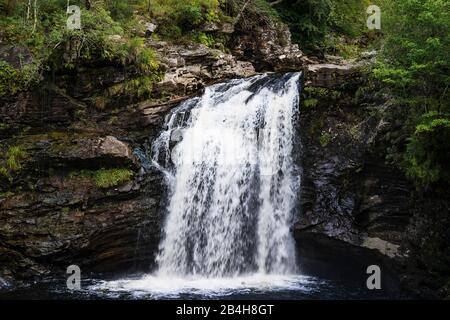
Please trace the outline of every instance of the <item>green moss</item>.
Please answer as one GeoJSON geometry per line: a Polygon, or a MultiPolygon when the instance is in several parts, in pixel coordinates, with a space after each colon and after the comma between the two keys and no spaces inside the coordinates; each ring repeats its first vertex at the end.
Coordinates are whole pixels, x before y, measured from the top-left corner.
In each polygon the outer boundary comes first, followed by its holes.
{"type": "Polygon", "coordinates": [[[0,59],[0,96],[14,95],[19,92],[26,89],[33,84],[38,82],[40,78],[39,71],[40,66],[38,61],[35,61],[34,63],[27,65],[20,69],[16,69],[11,66],[6,62],[0,59]]]}
{"type": "Polygon", "coordinates": [[[93,171],[89,170],[78,170],[70,172],[69,177],[72,178],[79,178],[84,179],[91,180],[93,176],[93,171]]]}
{"type": "Polygon", "coordinates": [[[126,169],[102,169],[95,172],[94,177],[96,185],[101,188],[108,188],[112,187],[117,186],[127,181],[129,181],[134,174],[132,170],[126,169]]]}
{"type": "Polygon", "coordinates": [[[119,123],[119,119],[118,116],[113,115],[113,116],[110,117],[107,122],[110,125],[115,125],[119,123]]]}
{"type": "Polygon", "coordinates": [[[77,177],[90,180],[99,188],[106,189],[118,186],[130,180],[134,176],[134,172],[132,170],[123,168],[116,168],[112,169],[101,169],[93,171],[91,170],[85,170],[75,171],[70,174],[70,177],[77,177]]]}
{"type": "Polygon", "coordinates": [[[0,176],[2,176],[9,180],[11,179],[11,177],[9,173],[8,169],[2,166],[0,166],[0,176]]]}
{"type": "Polygon", "coordinates": [[[357,125],[350,127],[350,129],[348,131],[350,136],[355,140],[359,140],[361,138],[362,134],[361,129],[359,125],[357,125]]]}
{"type": "Polygon", "coordinates": [[[0,176],[5,178],[12,182],[14,174],[21,170],[23,166],[23,162],[27,159],[28,155],[26,151],[26,145],[17,145],[9,147],[5,154],[5,158],[0,160],[0,176]]]}
{"type": "Polygon", "coordinates": [[[315,107],[319,102],[319,100],[314,98],[308,98],[310,99],[305,99],[304,102],[304,106],[309,108],[311,107],[315,107]]]}
{"type": "Polygon", "coordinates": [[[7,198],[14,195],[14,193],[10,191],[6,191],[8,192],[0,192],[0,198],[7,198]]]}
{"type": "Polygon", "coordinates": [[[325,147],[331,142],[332,138],[331,134],[327,133],[328,132],[323,132],[320,137],[319,140],[320,143],[322,147],[325,147]]]}
{"type": "Polygon", "coordinates": [[[311,135],[314,136],[318,135],[323,129],[325,125],[325,119],[324,114],[320,114],[318,117],[314,117],[310,122],[309,130],[308,130],[311,135]]]}
{"type": "Polygon", "coordinates": [[[303,91],[304,95],[308,98],[316,98],[320,100],[323,99],[337,99],[341,97],[341,92],[335,90],[319,87],[305,87],[303,91]]]}
{"type": "Polygon", "coordinates": [[[153,84],[157,82],[162,79],[162,74],[158,73],[153,74],[148,76],[143,76],[132,79],[130,79],[123,83],[121,89],[122,89],[121,94],[133,97],[134,98],[150,98],[151,94],[153,90],[153,84]]]}
{"type": "Polygon", "coordinates": [[[103,110],[105,107],[108,101],[108,98],[103,96],[98,96],[91,98],[91,101],[94,107],[100,110],[103,110]]]}
{"type": "Polygon", "coordinates": [[[13,146],[8,149],[6,156],[6,162],[9,169],[11,171],[16,172],[14,171],[19,171],[22,167],[22,162],[27,156],[27,154],[25,150],[20,146],[13,146]]]}

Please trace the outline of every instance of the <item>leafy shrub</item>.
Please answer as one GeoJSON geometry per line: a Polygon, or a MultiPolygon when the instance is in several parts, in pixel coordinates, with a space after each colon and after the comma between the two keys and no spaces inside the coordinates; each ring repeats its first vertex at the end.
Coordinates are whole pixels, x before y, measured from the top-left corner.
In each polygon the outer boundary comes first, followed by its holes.
{"type": "Polygon", "coordinates": [[[159,64],[156,52],[144,46],[144,39],[133,36],[133,28],[138,24],[134,19],[130,19],[134,9],[144,1],[136,0],[126,3],[114,0],[95,1],[89,10],[84,9],[84,1],[80,0],[69,2],[80,6],[82,10],[82,30],[67,30],[66,25],[67,16],[66,11],[67,0],[49,0],[47,1],[38,1],[38,19],[35,30],[33,30],[33,21],[23,19],[26,15],[26,6],[21,1],[14,11],[10,11],[10,16],[2,16],[0,22],[0,35],[5,42],[20,46],[27,47],[33,55],[33,63],[19,70],[13,68],[4,62],[0,62],[0,96],[13,95],[22,90],[26,90],[31,85],[39,82],[42,72],[48,70],[74,69],[80,64],[104,61],[119,62],[145,76],[156,75],[149,78],[157,79],[159,64]],[[115,21],[112,16],[121,21],[115,21]]]}
{"type": "Polygon", "coordinates": [[[332,135],[327,132],[323,132],[320,137],[319,140],[320,143],[322,147],[326,147],[332,140],[332,135]]]}
{"type": "Polygon", "coordinates": [[[20,91],[24,90],[33,84],[39,82],[40,78],[40,70],[41,66],[39,61],[26,65],[20,69],[16,69],[11,66],[6,62],[0,59],[0,97],[7,95],[13,95],[20,91]]]}
{"type": "Polygon", "coordinates": [[[414,133],[407,146],[407,151],[405,155],[406,169],[408,176],[416,181],[419,186],[424,187],[428,187],[432,184],[439,181],[450,183],[450,115],[440,115],[435,112],[431,112],[424,115],[421,123],[417,125],[414,133]]]}
{"type": "Polygon", "coordinates": [[[423,105],[426,112],[431,107],[436,109],[448,107],[449,94],[448,87],[450,80],[448,52],[450,52],[450,39],[448,35],[450,28],[450,2],[443,0],[431,0],[409,1],[394,1],[384,6],[383,30],[386,34],[383,56],[378,65],[374,70],[374,75],[384,83],[395,89],[398,96],[413,97],[423,105]]]}
{"type": "Polygon", "coordinates": [[[20,146],[10,146],[6,152],[4,162],[5,160],[5,165],[0,165],[0,176],[7,178],[11,182],[13,178],[13,173],[17,172],[21,170],[23,165],[23,162],[28,156],[27,152],[20,146]]]}
{"type": "Polygon", "coordinates": [[[210,47],[214,45],[216,41],[213,35],[204,33],[205,32],[196,32],[198,33],[194,33],[193,37],[194,41],[195,41],[206,46],[210,47]]]}
{"type": "Polygon", "coordinates": [[[449,133],[449,93],[448,86],[450,82],[448,54],[450,50],[450,40],[447,33],[450,28],[450,2],[443,0],[404,0],[402,1],[386,1],[383,6],[383,31],[385,35],[385,42],[381,58],[373,72],[374,76],[394,95],[397,104],[401,104],[404,110],[403,121],[403,127],[397,132],[391,132],[390,136],[401,136],[397,140],[404,140],[404,135],[408,137],[406,150],[397,147],[398,143],[392,145],[392,159],[402,158],[407,175],[416,182],[417,186],[421,188],[427,188],[439,182],[449,182],[449,133]]]}
{"type": "Polygon", "coordinates": [[[174,38],[182,34],[187,34],[206,22],[215,22],[219,21],[220,11],[220,4],[218,0],[186,0],[182,1],[176,0],[146,0],[146,5],[144,5],[150,15],[154,17],[159,21],[160,27],[159,32],[164,36],[170,38],[174,38]]]}
{"type": "Polygon", "coordinates": [[[21,169],[22,165],[21,161],[25,159],[27,157],[27,153],[19,146],[14,146],[9,148],[6,155],[7,159],[7,164],[10,171],[17,171],[21,169]]]}
{"type": "Polygon", "coordinates": [[[354,37],[363,34],[367,29],[365,25],[366,15],[366,9],[369,4],[368,0],[286,0],[275,6],[282,20],[288,24],[293,35],[293,40],[307,51],[314,51],[326,49],[325,40],[327,35],[329,36],[333,33],[354,37]]]}

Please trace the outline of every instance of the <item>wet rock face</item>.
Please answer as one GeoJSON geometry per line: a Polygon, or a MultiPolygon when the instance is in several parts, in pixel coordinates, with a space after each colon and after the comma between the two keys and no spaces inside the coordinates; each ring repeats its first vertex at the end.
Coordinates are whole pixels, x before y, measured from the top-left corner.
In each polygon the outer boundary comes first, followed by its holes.
{"type": "Polygon", "coordinates": [[[376,250],[387,256],[400,257],[407,248],[405,231],[409,223],[411,214],[411,194],[414,189],[406,180],[403,173],[398,169],[386,164],[383,155],[376,147],[384,129],[383,120],[375,116],[370,116],[367,108],[371,107],[370,101],[356,98],[353,90],[336,90],[307,86],[304,90],[300,113],[299,132],[301,143],[298,161],[303,170],[301,196],[301,204],[297,218],[296,231],[319,233],[356,245],[376,250]]]}
{"type": "Polygon", "coordinates": [[[11,180],[0,177],[0,256],[0,275],[6,282],[45,276],[64,276],[65,268],[72,263],[78,265],[86,272],[103,272],[123,270],[133,271],[150,270],[159,241],[163,210],[162,205],[165,192],[161,176],[157,172],[142,170],[140,162],[132,152],[129,144],[112,136],[100,136],[67,132],[52,132],[6,141],[19,147],[27,156],[21,160],[19,171],[11,173],[11,180]],[[130,170],[135,173],[132,178],[111,186],[98,185],[95,179],[85,172],[95,172],[106,169],[130,170]]]}
{"type": "Polygon", "coordinates": [[[70,264],[78,265],[86,271],[95,271],[102,272],[122,270],[149,270],[159,237],[160,212],[157,208],[160,202],[160,190],[154,188],[160,181],[149,178],[145,185],[132,180],[129,186],[106,191],[99,190],[89,182],[78,179],[52,176],[41,180],[42,191],[29,191],[0,200],[0,231],[1,270],[2,276],[18,279],[47,275],[58,276],[70,264]]]}
{"type": "Polygon", "coordinates": [[[402,287],[422,297],[448,297],[448,287],[444,286],[448,280],[449,252],[448,241],[450,233],[444,230],[449,227],[448,215],[450,203],[439,194],[418,194],[413,184],[407,180],[402,170],[385,161],[387,147],[385,136],[391,129],[381,114],[373,110],[390,108],[370,94],[357,96],[354,81],[338,90],[311,85],[311,81],[303,90],[298,127],[300,139],[297,162],[302,169],[302,185],[294,232],[300,253],[308,261],[310,274],[314,274],[314,268],[333,269],[333,257],[329,250],[354,251],[354,255],[346,261],[347,268],[361,272],[361,262],[385,266],[402,287]],[[342,249],[346,244],[349,249],[342,249]]]}

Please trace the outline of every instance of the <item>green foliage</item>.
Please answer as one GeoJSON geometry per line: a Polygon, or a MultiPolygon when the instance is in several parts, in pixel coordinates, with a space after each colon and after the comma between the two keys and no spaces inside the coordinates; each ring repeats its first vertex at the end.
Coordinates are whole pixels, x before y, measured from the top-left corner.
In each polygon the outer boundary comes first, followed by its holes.
{"type": "Polygon", "coordinates": [[[194,41],[209,47],[213,46],[216,42],[216,41],[213,35],[205,33],[206,32],[196,32],[193,37],[194,41]]]}
{"type": "Polygon", "coordinates": [[[40,73],[39,71],[40,67],[39,63],[33,63],[26,65],[20,69],[16,69],[11,66],[6,62],[0,59],[0,97],[7,95],[13,95],[22,90],[23,90],[36,83],[40,81],[40,73]]]}
{"type": "Polygon", "coordinates": [[[404,0],[388,2],[383,6],[383,30],[385,34],[384,47],[381,58],[373,72],[374,76],[394,94],[397,104],[402,105],[405,111],[404,118],[404,124],[400,133],[393,132],[389,133],[394,141],[391,158],[396,159],[402,159],[407,175],[421,188],[430,187],[439,182],[450,182],[450,174],[448,149],[450,149],[449,122],[449,95],[448,86],[450,82],[448,52],[450,52],[450,40],[448,34],[450,27],[450,3],[445,0],[404,0]],[[406,150],[398,149],[396,140],[400,140],[408,137],[406,150]]]}
{"type": "Polygon", "coordinates": [[[181,35],[186,34],[194,30],[206,22],[218,22],[220,19],[220,5],[219,0],[186,0],[182,1],[176,0],[146,0],[144,7],[151,16],[157,19],[159,26],[159,33],[168,38],[173,39],[181,35]]]}
{"type": "Polygon", "coordinates": [[[153,87],[153,83],[157,82],[161,80],[161,74],[152,74],[154,75],[137,77],[126,81],[122,87],[122,94],[132,96],[135,98],[149,98],[153,87]]]}
{"type": "Polygon", "coordinates": [[[126,169],[102,169],[95,172],[94,177],[95,182],[97,187],[102,188],[109,188],[117,186],[127,181],[129,181],[134,174],[132,170],[126,169]]]}
{"type": "Polygon", "coordinates": [[[416,126],[416,129],[407,146],[407,151],[405,155],[406,169],[408,176],[416,181],[420,187],[427,187],[439,181],[450,183],[450,114],[443,115],[435,112],[431,112],[424,115],[420,124],[416,126]]]}
{"type": "Polygon", "coordinates": [[[11,178],[11,177],[8,170],[6,170],[8,169],[2,166],[0,166],[0,177],[2,177],[2,176],[8,179],[9,181],[11,178]]]}
{"type": "Polygon", "coordinates": [[[72,172],[69,177],[78,177],[90,180],[99,188],[106,189],[118,186],[130,180],[134,175],[134,172],[131,170],[123,168],[107,169],[103,168],[95,171],[89,170],[84,170],[72,172]]]}
{"type": "Polygon", "coordinates": [[[14,173],[15,173],[21,170],[23,165],[23,161],[29,156],[22,146],[10,146],[6,152],[6,156],[4,160],[4,165],[0,165],[0,175],[6,178],[11,181],[14,173]]]}
{"type": "Polygon", "coordinates": [[[362,34],[367,31],[366,20],[367,16],[366,11],[370,4],[375,4],[376,1],[366,0],[331,0],[331,6],[332,8],[330,18],[330,23],[333,31],[345,35],[354,37],[362,34]]]}
{"type": "Polygon", "coordinates": [[[246,0],[224,0],[222,6],[226,15],[230,16],[232,21],[242,29],[247,30],[251,30],[258,27],[262,24],[278,22],[280,19],[277,11],[271,6],[267,0],[252,0],[249,2],[246,0]],[[245,3],[248,5],[244,8],[245,3]]]}
{"type": "Polygon", "coordinates": [[[138,24],[132,16],[134,11],[144,1],[136,0],[127,3],[113,0],[91,1],[91,7],[88,11],[84,6],[84,1],[79,0],[69,2],[80,6],[82,11],[81,30],[70,30],[66,28],[67,15],[66,10],[67,0],[50,0],[46,1],[38,1],[38,13],[36,27],[32,19],[26,19],[26,3],[18,2],[14,10],[0,12],[0,35],[3,41],[14,45],[28,48],[33,55],[33,63],[17,70],[0,61],[0,96],[13,95],[22,90],[26,89],[40,80],[42,72],[48,70],[57,71],[63,69],[76,69],[80,64],[101,61],[119,62],[128,68],[133,68],[143,75],[149,75],[158,71],[159,64],[156,54],[152,49],[145,47],[144,39],[136,37],[133,33],[138,29],[138,24]]]}
{"type": "Polygon", "coordinates": [[[309,108],[311,107],[315,107],[319,102],[319,100],[315,98],[308,98],[303,101],[305,107],[309,108]]]}
{"type": "Polygon", "coordinates": [[[323,132],[320,137],[319,140],[320,143],[322,147],[325,147],[331,142],[332,138],[331,134],[330,134],[327,132],[323,132]]]}
{"type": "Polygon", "coordinates": [[[341,92],[325,88],[308,86],[303,89],[302,96],[302,100],[305,107],[313,107],[317,106],[320,102],[324,102],[329,103],[330,101],[338,99],[341,95],[341,92]]]}
{"type": "Polygon", "coordinates": [[[70,208],[68,207],[63,207],[62,210],[61,210],[63,214],[68,214],[70,212],[70,208]]]}
{"type": "Polygon", "coordinates": [[[142,74],[146,74],[153,73],[157,71],[159,67],[159,63],[156,52],[152,49],[144,46],[144,38],[134,38],[127,44],[128,48],[128,63],[134,63],[139,70],[142,74]]]}
{"type": "Polygon", "coordinates": [[[307,51],[314,51],[326,49],[326,36],[331,36],[335,33],[352,37],[359,36],[366,32],[367,28],[365,24],[366,18],[366,9],[369,4],[369,0],[285,0],[279,5],[275,6],[282,20],[288,24],[292,32],[294,41],[307,51]]]}
{"type": "Polygon", "coordinates": [[[126,21],[132,19],[134,10],[143,4],[144,1],[140,0],[129,0],[125,1],[121,0],[104,0],[106,5],[107,10],[109,11],[112,18],[116,21],[126,21]]]}
{"type": "Polygon", "coordinates": [[[386,34],[383,56],[373,74],[384,83],[395,89],[398,96],[413,97],[423,105],[425,110],[440,109],[448,108],[449,95],[448,88],[450,81],[450,66],[448,56],[450,49],[450,39],[448,35],[450,28],[450,3],[445,0],[405,0],[392,2],[385,7],[383,25],[383,29],[386,34]]]}
{"type": "Polygon", "coordinates": [[[21,161],[25,159],[27,157],[27,153],[19,146],[13,146],[8,149],[6,156],[7,159],[6,159],[8,167],[10,171],[17,171],[21,169],[22,165],[21,161]]]}

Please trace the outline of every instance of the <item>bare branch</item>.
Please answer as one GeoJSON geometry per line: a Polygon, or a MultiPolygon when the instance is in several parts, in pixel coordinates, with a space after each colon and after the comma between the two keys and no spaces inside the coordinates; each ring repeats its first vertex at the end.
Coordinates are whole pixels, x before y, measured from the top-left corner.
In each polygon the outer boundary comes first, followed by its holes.
{"type": "Polygon", "coordinates": [[[252,0],[246,0],[246,1],[242,7],[240,11],[236,17],[234,23],[235,26],[239,21],[241,18],[241,17],[247,6],[252,0]]]}
{"type": "Polygon", "coordinates": [[[283,2],[285,1],[283,0],[277,0],[275,1],[270,3],[270,4],[272,7],[282,3],[283,2]]]}

